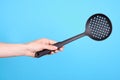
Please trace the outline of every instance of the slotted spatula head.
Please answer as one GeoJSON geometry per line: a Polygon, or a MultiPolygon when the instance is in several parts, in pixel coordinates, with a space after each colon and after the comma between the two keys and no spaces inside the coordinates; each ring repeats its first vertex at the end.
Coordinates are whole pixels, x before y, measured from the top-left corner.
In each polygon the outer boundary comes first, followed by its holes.
{"type": "Polygon", "coordinates": [[[95,40],[100,41],[105,39],[110,36],[110,35],[112,31],[112,25],[110,20],[106,15],[102,14],[94,14],[96,15],[92,15],[88,20],[86,24],[86,29],[85,33],[91,38],[95,40]]]}

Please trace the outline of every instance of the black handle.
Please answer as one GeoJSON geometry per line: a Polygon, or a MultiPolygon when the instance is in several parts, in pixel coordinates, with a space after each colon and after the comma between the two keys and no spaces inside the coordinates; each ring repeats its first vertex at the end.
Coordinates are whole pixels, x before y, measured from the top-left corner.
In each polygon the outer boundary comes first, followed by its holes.
{"type": "MultiPolygon", "coordinates": [[[[65,40],[61,42],[59,42],[55,44],[52,44],[57,47],[58,47],[58,49],[65,45],[66,44],[67,44],[73,41],[82,37],[86,35],[85,33],[80,33],[82,34],[79,34],[75,36],[65,40]]],[[[50,54],[51,52],[51,50],[44,49],[44,50],[36,52],[35,54],[35,58],[36,56],[38,58],[47,54],[50,54]]]]}
{"type": "MultiPolygon", "coordinates": [[[[47,54],[50,54],[51,52],[51,50],[44,49],[44,50],[36,52],[35,55],[36,58],[38,58],[47,54]]],[[[58,49],[61,48],[63,45],[65,45],[60,42],[56,43],[52,45],[56,46],[58,49]]]]}

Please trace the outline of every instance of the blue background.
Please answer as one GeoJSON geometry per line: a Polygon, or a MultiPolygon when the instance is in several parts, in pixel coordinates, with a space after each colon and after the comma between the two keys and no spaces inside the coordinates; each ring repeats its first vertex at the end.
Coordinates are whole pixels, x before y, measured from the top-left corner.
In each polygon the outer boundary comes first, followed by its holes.
{"type": "Polygon", "coordinates": [[[120,80],[120,28],[120,24],[119,20],[120,16],[120,8],[119,10],[120,5],[120,1],[118,0],[0,0],[0,42],[15,43],[24,43],[32,41],[41,38],[47,38],[58,41],[61,41],[65,39],[75,35],[81,33],[85,30],[85,25],[86,21],[92,14],[99,13],[103,13],[107,15],[111,20],[112,21],[113,29],[112,33],[110,37],[104,41],[100,42],[94,41],[87,37],[82,38],[67,45],[65,47],[64,51],[54,55],[49,56],[45,56],[37,59],[36,58],[26,57],[0,58],[0,80],[120,80]]]}

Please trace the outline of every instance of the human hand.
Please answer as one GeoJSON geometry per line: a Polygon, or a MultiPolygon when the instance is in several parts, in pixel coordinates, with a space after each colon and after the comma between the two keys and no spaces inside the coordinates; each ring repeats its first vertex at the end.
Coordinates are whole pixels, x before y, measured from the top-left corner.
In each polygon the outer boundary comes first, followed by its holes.
{"type": "Polygon", "coordinates": [[[36,52],[39,51],[41,51],[45,49],[51,50],[55,50],[51,52],[51,54],[55,53],[59,51],[62,51],[63,49],[63,47],[58,50],[59,49],[55,46],[52,45],[56,43],[56,42],[52,40],[46,39],[45,38],[43,39],[38,40],[25,44],[26,46],[26,50],[27,50],[25,54],[26,56],[30,56],[34,57],[36,52]]]}

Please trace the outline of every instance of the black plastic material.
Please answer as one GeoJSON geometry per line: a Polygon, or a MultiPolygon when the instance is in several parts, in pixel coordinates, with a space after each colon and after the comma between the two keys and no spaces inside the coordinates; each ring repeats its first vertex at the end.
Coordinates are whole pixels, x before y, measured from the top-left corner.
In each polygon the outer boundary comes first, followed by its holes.
{"type": "MultiPolygon", "coordinates": [[[[65,40],[61,42],[59,42],[55,44],[52,44],[57,47],[58,47],[58,49],[65,45],[66,44],[70,43],[71,42],[84,36],[85,36],[85,33],[84,33],[77,35],[71,38],[65,40]]],[[[50,50],[44,49],[44,50],[36,52],[35,55],[35,57],[39,58],[40,57],[47,54],[50,54],[52,52],[50,50]]]]}
{"type": "Polygon", "coordinates": [[[94,39],[95,40],[100,41],[105,39],[110,36],[110,35],[112,31],[112,24],[110,20],[106,15],[102,14],[94,14],[96,15],[92,15],[87,21],[86,26],[86,32],[90,38],[94,39]]]}
{"type": "MultiPolygon", "coordinates": [[[[95,14],[93,15],[88,19],[86,24],[86,28],[85,32],[84,32],[73,37],[57,43],[52,45],[56,45],[54,46],[58,47],[58,49],[65,45],[66,44],[67,44],[75,40],[85,36],[88,36],[94,40],[99,41],[103,40],[109,37],[112,31],[112,25],[110,20],[106,15],[102,14],[95,14]]],[[[50,54],[52,52],[50,50],[44,49],[46,50],[36,52],[35,54],[35,58],[36,56],[38,58],[47,54],[50,54]]]]}
{"type": "MultiPolygon", "coordinates": [[[[51,52],[51,50],[44,49],[44,50],[36,52],[35,55],[35,57],[39,58],[40,57],[44,55],[52,53],[51,52]]],[[[63,46],[65,46],[60,42],[59,42],[55,44],[52,44],[57,47],[58,47],[58,49],[62,47],[63,46]]]]}

